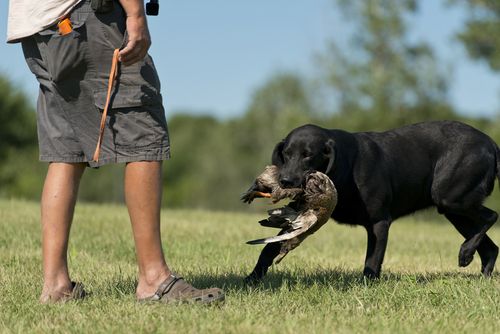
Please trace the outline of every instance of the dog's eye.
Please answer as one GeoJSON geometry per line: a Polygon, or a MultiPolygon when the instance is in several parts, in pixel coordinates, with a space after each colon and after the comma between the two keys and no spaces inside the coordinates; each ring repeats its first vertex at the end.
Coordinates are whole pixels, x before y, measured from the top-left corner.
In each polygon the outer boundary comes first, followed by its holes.
{"type": "Polygon", "coordinates": [[[312,156],[312,153],[306,153],[303,155],[307,158],[312,156]]]}

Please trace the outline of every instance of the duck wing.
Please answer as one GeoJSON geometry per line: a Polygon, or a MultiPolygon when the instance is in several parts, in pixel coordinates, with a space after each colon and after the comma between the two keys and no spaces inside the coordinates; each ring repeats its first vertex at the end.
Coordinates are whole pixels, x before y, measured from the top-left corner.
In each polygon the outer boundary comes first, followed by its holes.
{"type": "Polygon", "coordinates": [[[278,228],[282,226],[286,223],[281,232],[277,236],[254,240],[253,240],[246,243],[252,245],[256,244],[271,243],[289,240],[300,235],[304,233],[316,224],[318,220],[316,216],[311,209],[307,211],[299,214],[298,213],[295,219],[291,220],[287,217],[281,217],[281,214],[271,214],[271,217],[268,219],[260,222],[262,226],[274,227],[278,228]],[[267,221],[269,223],[265,223],[266,225],[263,223],[267,221]],[[278,225],[280,223],[283,225],[278,225]]]}
{"type": "Polygon", "coordinates": [[[266,227],[279,228],[283,229],[291,226],[292,222],[297,219],[299,213],[290,207],[286,206],[278,209],[268,210],[269,218],[259,221],[260,225],[266,227]]]}

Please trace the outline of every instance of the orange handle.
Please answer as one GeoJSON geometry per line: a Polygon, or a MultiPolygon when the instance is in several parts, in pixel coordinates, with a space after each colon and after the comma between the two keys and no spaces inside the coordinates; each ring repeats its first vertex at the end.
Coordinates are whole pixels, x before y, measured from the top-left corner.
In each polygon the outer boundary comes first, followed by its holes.
{"type": "Polygon", "coordinates": [[[68,18],[64,18],[58,25],[59,31],[62,35],[65,35],[69,33],[73,30],[72,27],[72,25],[69,19],[68,18]]]}

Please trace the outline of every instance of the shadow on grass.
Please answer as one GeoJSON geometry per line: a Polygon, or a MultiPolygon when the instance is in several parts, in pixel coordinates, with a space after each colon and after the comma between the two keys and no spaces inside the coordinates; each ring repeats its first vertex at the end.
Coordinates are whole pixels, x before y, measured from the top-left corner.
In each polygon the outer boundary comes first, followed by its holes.
{"type": "MultiPolygon", "coordinates": [[[[465,280],[470,281],[487,280],[480,274],[470,274],[457,271],[435,272],[414,272],[416,273],[384,271],[380,279],[371,280],[364,277],[361,271],[346,269],[342,267],[328,268],[327,269],[319,267],[311,269],[289,268],[280,270],[276,269],[271,269],[261,282],[253,285],[243,282],[247,275],[242,275],[238,273],[229,273],[214,275],[198,275],[190,276],[191,283],[199,288],[218,287],[234,292],[251,291],[259,291],[266,290],[273,291],[285,288],[291,290],[303,288],[305,286],[319,286],[326,289],[333,289],[340,292],[347,291],[353,288],[367,288],[387,284],[392,285],[396,283],[406,283],[412,285],[422,285],[433,284],[441,282],[445,283],[454,280],[465,280]]],[[[496,282],[500,277],[499,272],[494,272],[488,281],[496,282]]]]}
{"type": "MultiPolygon", "coordinates": [[[[218,287],[224,290],[226,294],[251,293],[257,293],[261,291],[275,291],[286,289],[291,291],[307,287],[316,286],[322,289],[331,289],[341,292],[346,292],[352,289],[367,288],[384,285],[389,286],[401,283],[411,286],[416,285],[424,285],[439,283],[445,283],[456,280],[461,281],[471,281],[486,280],[481,274],[469,274],[456,271],[436,272],[414,272],[416,273],[384,271],[380,279],[370,280],[365,278],[361,271],[346,269],[342,267],[330,268],[298,268],[288,267],[282,269],[272,268],[260,283],[253,285],[243,283],[246,276],[237,271],[220,273],[187,273],[185,277],[186,281],[199,289],[218,287]]],[[[120,275],[101,283],[98,295],[102,294],[122,298],[128,295],[135,295],[135,291],[138,281],[133,277],[125,277],[120,275]]],[[[494,272],[492,276],[488,281],[496,282],[500,277],[499,272],[494,272]]]]}

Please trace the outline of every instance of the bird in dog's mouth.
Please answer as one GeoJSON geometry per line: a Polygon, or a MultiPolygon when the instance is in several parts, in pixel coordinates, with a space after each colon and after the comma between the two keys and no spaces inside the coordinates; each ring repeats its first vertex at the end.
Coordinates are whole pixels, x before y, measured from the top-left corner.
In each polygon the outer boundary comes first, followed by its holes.
{"type": "Polygon", "coordinates": [[[307,175],[305,183],[301,188],[282,189],[279,185],[277,178],[279,170],[277,166],[268,166],[264,172],[256,179],[248,191],[241,198],[243,202],[250,203],[257,197],[264,197],[273,199],[270,204],[275,204],[282,199],[288,198],[293,201],[281,208],[268,210],[269,218],[258,222],[263,226],[282,229],[277,236],[254,240],[246,243],[253,245],[279,242],[281,246],[279,256],[275,263],[279,263],[289,252],[299,246],[301,242],[314,233],[327,222],[336,206],[338,197],[336,189],[333,183],[327,175],[317,171],[312,172],[307,175]]]}

